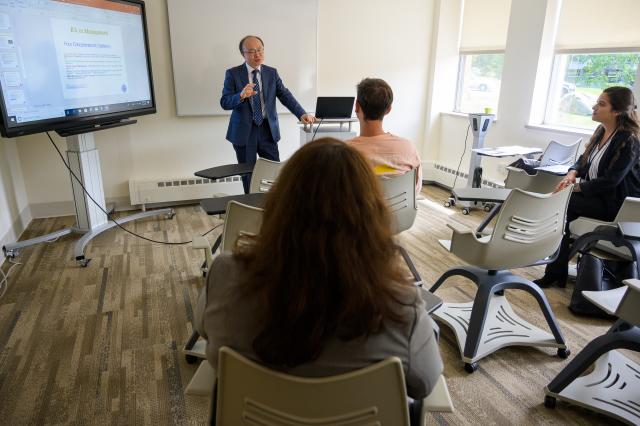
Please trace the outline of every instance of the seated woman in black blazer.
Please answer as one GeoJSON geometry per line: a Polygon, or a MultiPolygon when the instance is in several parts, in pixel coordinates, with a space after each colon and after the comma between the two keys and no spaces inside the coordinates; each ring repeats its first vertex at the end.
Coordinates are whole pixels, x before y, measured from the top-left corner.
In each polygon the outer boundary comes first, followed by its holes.
{"type": "Polygon", "coordinates": [[[541,287],[565,287],[567,278],[570,247],[569,223],[581,216],[607,221],[614,219],[625,198],[629,196],[636,197],[640,196],[640,166],[639,162],[640,144],[639,139],[640,131],[633,92],[626,87],[614,86],[604,90],[593,107],[592,120],[600,122],[584,152],[557,187],[556,192],[574,183],[573,191],[567,211],[567,223],[558,258],[547,265],[544,277],[534,281],[541,287]],[[577,184],[576,178],[582,178],[577,184]]]}

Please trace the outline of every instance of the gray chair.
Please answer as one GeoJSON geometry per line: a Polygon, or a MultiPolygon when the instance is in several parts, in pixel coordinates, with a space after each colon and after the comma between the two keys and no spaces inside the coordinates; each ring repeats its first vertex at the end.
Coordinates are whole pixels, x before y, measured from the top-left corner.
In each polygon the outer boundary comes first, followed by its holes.
{"type": "Polygon", "coordinates": [[[583,291],[583,296],[608,313],[619,318],[607,333],[591,341],[550,383],[545,389],[545,407],[554,408],[558,399],[596,411],[630,424],[640,424],[640,366],[616,350],[623,349],[640,352],[640,281],[635,279],[624,280],[626,286],[603,292],[583,291]],[[595,362],[595,367],[587,376],[582,374],[595,362]]]}
{"type": "MultiPolygon", "coordinates": [[[[583,217],[579,217],[569,224],[569,229],[574,239],[594,231],[598,226],[609,226],[616,227],[619,222],[640,222],[640,198],[627,197],[624,201],[616,216],[612,222],[607,222],[591,218],[583,217]]],[[[597,248],[601,249],[608,252],[625,259],[629,259],[633,257],[627,248],[623,247],[617,247],[606,241],[598,242],[597,248]]]]}
{"type": "Polygon", "coordinates": [[[567,145],[551,140],[547,146],[541,157],[540,163],[539,167],[559,165],[572,165],[576,160],[579,147],[582,141],[582,138],[578,138],[574,143],[567,145]]]}
{"type": "MultiPolygon", "coordinates": [[[[222,252],[230,252],[234,247],[239,236],[243,234],[258,234],[262,223],[263,210],[262,209],[242,204],[235,201],[229,201],[227,208],[226,218],[221,239],[220,250],[212,255],[210,249],[204,250],[207,255],[207,268],[210,266],[216,256],[222,252]]],[[[206,341],[199,338],[199,334],[194,330],[191,336],[183,348],[188,363],[195,363],[198,358],[205,358],[206,341]]],[[[204,377],[203,373],[199,373],[200,369],[196,372],[191,387],[187,389],[188,393],[202,393],[203,385],[198,385],[198,377],[204,377]]],[[[202,288],[198,303],[203,303],[202,299],[206,292],[206,288],[202,288]]],[[[207,387],[207,382],[204,382],[206,392],[210,392],[210,387],[207,387]]],[[[202,365],[199,367],[204,369],[207,367],[202,365]]],[[[206,247],[209,247],[207,242],[206,247]]]]}
{"type": "Polygon", "coordinates": [[[224,346],[219,353],[217,389],[212,416],[216,425],[271,425],[275,426],[296,425],[344,425],[354,426],[377,425],[410,425],[410,419],[402,363],[398,358],[392,357],[356,371],[325,378],[304,378],[273,371],[250,360],[224,346]]]}
{"type": "MultiPolygon", "coordinates": [[[[380,177],[385,199],[392,215],[392,230],[395,236],[412,227],[416,217],[417,213],[416,195],[415,190],[417,169],[413,169],[401,175],[396,175],[389,177],[380,177]]],[[[422,280],[406,249],[397,244],[398,249],[410,270],[415,282],[421,284],[422,280]]]]}
{"type": "Polygon", "coordinates": [[[457,224],[447,225],[452,229],[451,252],[470,265],[455,267],[445,272],[429,290],[434,293],[449,277],[460,275],[474,282],[478,288],[473,303],[446,303],[433,314],[435,318],[452,328],[456,336],[466,370],[471,373],[476,370],[480,359],[503,347],[512,345],[553,347],[558,348],[557,355],[565,359],[570,353],[543,291],[533,282],[511,273],[509,269],[547,263],[558,250],[563,233],[567,206],[572,187],[568,188],[555,194],[537,194],[515,189],[510,193],[502,207],[491,235],[479,238],[473,230],[457,224]],[[526,291],[536,299],[544,315],[552,334],[545,331],[527,322],[514,313],[503,292],[508,289],[516,289],[526,291]]]}

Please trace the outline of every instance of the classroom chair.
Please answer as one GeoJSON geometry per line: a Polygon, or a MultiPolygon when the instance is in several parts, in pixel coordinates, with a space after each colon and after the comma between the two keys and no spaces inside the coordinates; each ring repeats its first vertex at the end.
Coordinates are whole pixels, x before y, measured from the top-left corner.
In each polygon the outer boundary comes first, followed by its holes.
{"type": "Polygon", "coordinates": [[[572,187],[554,194],[537,194],[515,189],[510,193],[503,205],[491,234],[480,238],[474,230],[458,224],[447,224],[453,231],[450,248],[451,252],[470,265],[451,268],[442,275],[430,289],[433,293],[450,277],[460,275],[474,282],[478,287],[473,303],[445,303],[433,313],[435,318],[453,329],[461,352],[466,371],[472,373],[477,369],[479,360],[499,349],[510,345],[554,347],[561,358],[566,358],[570,353],[544,293],[536,284],[509,271],[510,269],[548,263],[557,252],[563,233],[567,207],[572,187]],[[529,323],[515,314],[504,294],[507,289],[525,290],[536,299],[544,315],[552,334],[529,323]]]}

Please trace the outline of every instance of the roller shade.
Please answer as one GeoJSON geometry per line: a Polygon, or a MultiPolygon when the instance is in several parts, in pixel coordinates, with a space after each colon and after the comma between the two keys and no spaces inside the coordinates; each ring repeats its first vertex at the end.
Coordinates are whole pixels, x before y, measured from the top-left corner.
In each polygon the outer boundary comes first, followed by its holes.
{"type": "Polygon", "coordinates": [[[640,46],[640,0],[563,0],[556,38],[556,51],[563,53],[574,50],[613,48],[613,50],[638,50],[640,46]]]}
{"type": "Polygon", "coordinates": [[[473,53],[499,51],[504,51],[506,42],[509,19],[511,0],[465,0],[464,5],[461,40],[460,47],[460,53],[473,53]]]}

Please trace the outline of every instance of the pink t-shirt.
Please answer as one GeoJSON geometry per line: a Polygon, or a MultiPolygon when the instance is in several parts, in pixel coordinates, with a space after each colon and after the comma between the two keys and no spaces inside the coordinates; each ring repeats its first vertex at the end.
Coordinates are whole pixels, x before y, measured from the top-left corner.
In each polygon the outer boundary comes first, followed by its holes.
{"type": "Polygon", "coordinates": [[[346,141],[346,143],[356,149],[373,163],[376,174],[383,175],[388,175],[401,174],[416,168],[417,170],[416,195],[419,193],[422,187],[422,180],[421,159],[412,143],[405,139],[389,133],[386,133],[381,135],[368,137],[359,136],[350,140],[346,141]]]}

